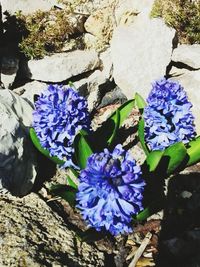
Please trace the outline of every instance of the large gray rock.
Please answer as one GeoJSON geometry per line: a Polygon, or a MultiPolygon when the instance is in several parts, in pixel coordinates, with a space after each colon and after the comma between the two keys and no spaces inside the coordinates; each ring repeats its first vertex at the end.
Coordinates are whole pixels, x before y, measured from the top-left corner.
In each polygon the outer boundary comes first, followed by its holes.
{"type": "Polygon", "coordinates": [[[51,56],[47,56],[42,59],[38,60],[32,60],[28,61],[28,65],[29,73],[27,71],[27,77],[36,80],[48,82],[61,82],[66,80],[72,77],[92,70],[98,67],[100,62],[98,55],[95,51],[88,51],[76,50],[71,52],[55,54],[51,56]]]}
{"type": "Polygon", "coordinates": [[[37,81],[33,81],[28,83],[27,83],[24,85],[13,90],[13,91],[19,95],[21,95],[24,99],[28,101],[29,103],[34,104],[34,95],[40,95],[41,93],[48,85],[44,83],[37,81]]]}
{"type": "Polygon", "coordinates": [[[180,45],[175,49],[173,50],[172,59],[172,61],[176,62],[180,62],[185,64],[195,69],[200,69],[200,44],[188,45],[182,44],[184,45],[180,45]]]}
{"type": "Polygon", "coordinates": [[[193,105],[192,111],[195,117],[195,121],[197,133],[199,136],[200,132],[200,104],[199,106],[200,100],[200,70],[195,71],[191,71],[184,69],[180,69],[173,67],[171,71],[170,70],[170,75],[172,75],[172,78],[170,79],[178,81],[184,88],[188,95],[189,99],[193,105]]]}
{"type": "Polygon", "coordinates": [[[64,267],[104,267],[105,257],[103,252],[101,252],[95,247],[85,242],[81,242],[76,233],[72,229],[70,224],[55,213],[44,201],[39,198],[36,194],[32,193],[22,199],[10,197],[10,196],[1,197],[0,202],[0,248],[0,266],[18,266],[41,267],[45,266],[64,267]]]}
{"type": "Polygon", "coordinates": [[[28,136],[28,127],[30,127],[32,120],[32,107],[24,100],[10,91],[6,89],[0,91],[0,160],[0,190],[4,189],[8,189],[12,193],[19,196],[27,194],[31,189],[33,185],[36,175],[35,153],[32,145],[28,136]]]}
{"type": "Polygon", "coordinates": [[[2,10],[3,12],[7,11],[12,15],[14,15],[14,13],[21,10],[23,13],[24,14],[29,14],[34,12],[37,10],[47,11],[51,9],[53,6],[57,4],[57,0],[33,0],[35,1],[29,0],[3,0],[1,1],[2,5],[2,10]]]}
{"type": "Polygon", "coordinates": [[[113,76],[116,83],[122,90],[125,95],[129,98],[132,98],[135,92],[142,94],[145,98],[148,94],[152,81],[165,75],[167,66],[171,60],[172,46],[172,41],[175,35],[175,30],[167,27],[161,19],[149,19],[146,13],[137,16],[134,22],[128,26],[120,26],[115,29],[113,35],[111,42],[111,53],[113,64],[113,76]]]}

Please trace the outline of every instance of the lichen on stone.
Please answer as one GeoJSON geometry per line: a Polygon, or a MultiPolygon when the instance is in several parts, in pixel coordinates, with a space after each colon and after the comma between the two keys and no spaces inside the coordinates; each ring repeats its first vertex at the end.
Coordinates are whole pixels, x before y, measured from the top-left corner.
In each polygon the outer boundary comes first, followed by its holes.
{"type": "Polygon", "coordinates": [[[155,0],[151,13],[151,18],[162,17],[166,24],[176,29],[180,43],[190,43],[188,44],[200,43],[200,1],[198,0],[155,0]]]}
{"type": "Polygon", "coordinates": [[[79,22],[77,22],[75,17],[72,18],[72,14],[69,13],[69,10],[62,9],[62,10],[57,9],[53,9],[47,12],[45,11],[37,11],[34,13],[26,16],[21,13],[17,13],[17,19],[23,22],[27,30],[27,34],[23,37],[19,45],[20,50],[24,53],[27,58],[41,58],[53,52],[61,52],[64,47],[68,44],[72,38],[81,40],[80,36],[82,34],[77,26],[79,22]]]}

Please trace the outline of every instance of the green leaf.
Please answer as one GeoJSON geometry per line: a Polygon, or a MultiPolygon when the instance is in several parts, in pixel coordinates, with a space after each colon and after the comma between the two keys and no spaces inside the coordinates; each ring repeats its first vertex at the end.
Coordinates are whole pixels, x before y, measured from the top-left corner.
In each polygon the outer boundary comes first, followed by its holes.
{"type": "Polygon", "coordinates": [[[78,178],[79,174],[79,172],[74,169],[75,168],[69,167],[70,172],[71,171],[75,178],[78,178]]]}
{"type": "Polygon", "coordinates": [[[69,186],[73,187],[75,189],[79,188],[78,187],[76,183],[68,176],[66,178],[69,186]]]}
{"type": "Polygon", "coordinates": [[[102,125],[102,126],[97,129],[90,137],[93,143],[93,145],[97,151],[102,151],[102,149],[112,144],[113,141],[116,136],[118,130],[122,125],[124,121],[129,115],[135,106],[135,100],[133,99],[126,102],[119,107],[102,125]],[[101,140],[98,144],[97,140],[101,140]]]}
{"type": "Polygon", "coordinates": [[[87,139],[88,134],[85,131],[81,130],[76,136],[74,141],[75,155],[77,162],[78,166],[82,169],[84,169],[85,168],[87,164],[87,160],[88,158],[93,152],[89,143],[87,139]]]}
{"type": "Polygon", "coordinates": [[[110,137],[107,142],[109,146],[110,145],[111,145],[116,136],[117,132],[118,128],[119,130],[120,120],[120,113],[118,109],[116,111],[116,116],[113,117],[114,125],[114,129],[111,136],[110,137]]]}
{"type": "Polygon", "coordinates": [[[149,173],[150,172],[154,172],[156,169],[164,153],[164,151],[156,150],[155,151],[151,151],[148,155],[146,159],[145,164],[147,165],[149,173]]]}
{"type": "MultiPolygon", "coordinates": [[[[135,99],[130,99],[132,100],[129,100],[120,106],[118,109],[120,116],[119,128],[120,127],[121,127],[124,121],[129,115],[135,106],[135,99]]],[[[114,118],[112,117],[117,116],[117,114],[115,113],[109,118],[114,118]]]]}
{"type": "Polygon", "coordinates": [[[141,95],[137,93],[136,92],[135,97],[136,105],[140,111],[141,113],[142,114],[145,107],[147,105],[145,101],[141,95]]]}
{"type": "Polygon", "coordinates": [[[187,166],[190,166],[200,161],[200,137],[197,137],[196,139],[188,143],[190,144],[187,145],[188,149],[187,147],[187,153],[189,157],[189,159],[187,163],[187,166]]]}
{"type": "Polygon", "coordinates": [[[152,215],[150,208],[151,207],[148,207],[144,209],[144,210],[137,214],[135,219],[138,221],[142,221],[147,219],[148,217],[152,215]]]}
{"type": "Polygon", "coordinates": [[[54,196],[58,196],[62,198],[67,201],[70,205],[70,206],[75,207],[76,203],[76,196],[77,190],[74,188],[70,186],[59,184],[55,184],[57,185],[52,185],[50,189],[50,193],[54,196]]]}
{"type": "Polygon", "coordinates": [[[147,207],[142,211],[136,215],[133,219],[138,221],[142,221],[147,219],[147,218],[161,210],[163,207],[164,199],[158,198],[157,200],[150,203],[148,207],[147,207]]]}
{"type": "Polygon", "coordinates": [[[146,155],[150,154],[149,153],[149,150],[147,146],[146,145],[145,141],[144,128],[144,119],[141,119],[138,124],[138,136],[142,147],[146,155]]]}
{"type": "Polygon", "coordinates": [[[163,168],[163,170],[166,169],[166,174],[169,175],[176,171],[184,161],[186,157],[187,153],[187,151],[183,143],[181,142],[180,142],[172,145],[165,150],[161,161],[164,163],[163,168]]]}
{"type": "Polygon", "coordinates": [[[55,163],[61,165],[65,163],[65,161],[61,160],[55,156],[52,157],[47,149],[44,149],[41,145],[39,140],[34,129],[32,128],[31,127],[29,131],[30,137],[34,145],[40,153],[41,153],[55,163]]]}

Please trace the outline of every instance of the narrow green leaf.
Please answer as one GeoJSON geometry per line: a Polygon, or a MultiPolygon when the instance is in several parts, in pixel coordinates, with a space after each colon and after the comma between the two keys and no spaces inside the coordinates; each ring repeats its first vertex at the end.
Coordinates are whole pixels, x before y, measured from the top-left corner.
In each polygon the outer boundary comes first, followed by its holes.
{"type": "Polygon", "coordinates": [[[91,136],[90,134],[90,139],[91,139],[95,148],[95,150],[100,151],[107,146],[112,143],[116,135],[117,131],[122,125],[124,121],[129,115],[135,106],[135,101],[136,100],[132,99],[126,102],[119,107],[102,125],[102,126],[97,129],[91,136]],[[96,140],[100,140],[99,144],[96,140]]]}
{"type": "Polygon", "coordinates": [[[88,158],[93,152],[89,143],[87,139],[88,134],[85,131],[81,130],[76,136],[74,141],[75,155],[78,165],[81,169],[83,169],[85,168],[87,164],[87,160],[88,158]]]}
{"type": "Polygon", "coordinates": [[[68,176],[66,177],[68,185],[74,188],[75,189],[79,188],[78,187],[76,183],[68,176]]]}
{"type": "Polygon", "coordinates": [[[156,150],[155,151],[151,151],[148,155],[146,159],[145,164],[147,165],[149,173],[150,172],[154,172],[156,169],[161,159],[163,154],[164,154],[164,151],[156,150]]]}
{"type": "Polygon", "coordinates": [[[75,177],[76,178],[78,178],[79,174],[79,172],[74,169],[75,168],[69,167],[69,169],[75,177]]]}
{"type": "Polygon", "coordinates": [[[67,201],[70,205],[70,206],[75,207],[76,203],[76,196],[77,190],[74,188],[70,186],[59,184],[55,184],[57,185],[52,185],[50,189],[50,193],[54,196],[58,196],[62,198],[67,201]]]}
{"type": "Polygon", "coordinates": [[[146,208],[142,211],[136,215],[136,220],[138,221],[142,221],[147,219],[148,217],[152,215],[152,214],[149,207],[146,208]]]}
{"type": "Polygon", "coordinates": [[[138,221],[142,221],[147,219],[147,218],[161,210],[163,207],[164,199],[158,198],[157,200],[152,202],[142,211],[136,215],[133,219],[137,220],[138,221]]]}
{"type": "Polygon", "coordinates": [[[138,134],[141,145],[146,155],[150,154],[149,153],[149,150],[147,146],[146,145],[145,141],[144,128],[144,119],[141,119],[138,124],[138,134]]]}
{"type": "MultiPolygon", "coordinates": [[[[127,118],[135,106],[135,99],[130,99],[132,100],[129,100],[120,106],[118,109],[120,116],[119,128],[120,127],[121,127],[126,118],[127,118]]],[[[114,116],[118,116],[115,114],[114,112],[114,116]]],[[[112,114],[111,119],[113,116],[112,114]]]]}
{"type": "Polygon", "coordinates": [[[141,95],[137,93],[136,92],[135,97],[136,105],[140,111],[141,113],[142,114],[145,107],[147,105],[145,101],[141,95]]]}
{"type": "Polygon", "coordinates": [[[200,161],[200,137],[197,137],[196,139],[190,142],[189,142],[187,150],[187,153],[189,157],[189,159],[187,163],[187,166],[190,166],[200,161]]]}
{"type": "Polygon", "coordinates": [[[66,162],[61,160],[55,156],[50,156],[50,154],[48,150],[44,149],[41,145],[39,140],[34,129],[32,128],[31,127],[29,131],[30,137],[34,145],[38,150],[41,153],[55,163],[61,165],[65,163],[66,162]]]}
{"type": "Polygon", "coordinates": [[[165,150],[161,161],[165,164],[164,169],[167,165],[166,172],[169,176],[171,174],[182,164],[186,157],[187,153],[187,151],[183,143],[181,142],[180,142],[172,145],[165,150]]]}
{"type": "Polygon", "coordinates": [[[120,122],[120,113],[118,109],[116,111],[116,116],[113,117],[114,125],[114,129],[111,136],[108,140],[107,142],[109,146],[110,145],[111,145],[116,136],[117,132],[119,128],[120,122]]]}

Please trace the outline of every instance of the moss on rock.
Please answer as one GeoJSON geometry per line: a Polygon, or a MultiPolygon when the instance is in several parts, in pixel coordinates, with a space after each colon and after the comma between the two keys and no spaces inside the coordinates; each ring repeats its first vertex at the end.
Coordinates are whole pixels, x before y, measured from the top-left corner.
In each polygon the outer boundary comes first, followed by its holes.
{"type": "Polygon", "coordinates": [[[179,43],[190,43],[188,44],[200,43],[200,0],[155,0],[151,13],[151,17],[155,18],[156,17],[162,17],[165,21],[166,24],[176,29],[179,39],[179,43]]]}

